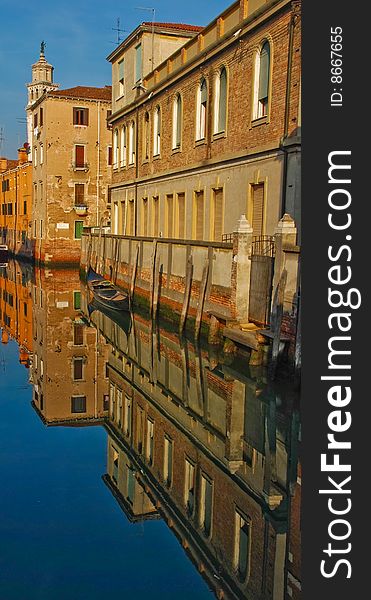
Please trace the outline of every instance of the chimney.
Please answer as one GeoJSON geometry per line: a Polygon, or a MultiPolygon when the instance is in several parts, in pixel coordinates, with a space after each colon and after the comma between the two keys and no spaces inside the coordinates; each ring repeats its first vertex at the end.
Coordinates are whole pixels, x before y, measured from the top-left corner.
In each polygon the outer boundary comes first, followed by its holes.
{"type": "Polygon", "coordinates": [[[20,165],[28,161],[28,156],[27,149],[24,147],[22,147],[18,149],[18,164],[20,165]]]}

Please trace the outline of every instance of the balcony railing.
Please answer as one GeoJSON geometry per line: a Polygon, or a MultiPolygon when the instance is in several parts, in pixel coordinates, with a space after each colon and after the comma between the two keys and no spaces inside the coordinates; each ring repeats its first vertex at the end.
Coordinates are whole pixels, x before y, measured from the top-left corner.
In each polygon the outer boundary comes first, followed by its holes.
{"type": "Polygon", "coordinates": [[[82,163],[78,163],[74,162],[73,164],[72,162],[72,169],[75,171],[80,171],[78,170],[84,171],[88,171],[90,167],[89,168],[89,163],[86,162],[82,163]]]}

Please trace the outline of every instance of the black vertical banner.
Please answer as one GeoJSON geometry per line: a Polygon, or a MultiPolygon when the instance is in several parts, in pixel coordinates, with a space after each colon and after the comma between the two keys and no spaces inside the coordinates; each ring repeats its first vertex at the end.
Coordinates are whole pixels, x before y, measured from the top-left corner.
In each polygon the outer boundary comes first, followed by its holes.
{"type": "Polygon", "coordinates": [[[342,599],[368,597],[369,567],[365,565],[370,531],[368,486],[370,394],[371,353],[369,349],[370,317],[367,283],[371,276],[369,218],[370,193],[367,181],[371,166],[366,146],[369,134],[368,100],[368,20],[362,9],[367,5],[343,0],[330,0],[320,3],[304,0],[302,9],[303,23],[302,127],[303,139],[303,183],[302,188],[303,234],[302,305],[303,375],[302,379],[303,447],[303,497],[302,518],[303,540],[303,599],[342,599]]]}

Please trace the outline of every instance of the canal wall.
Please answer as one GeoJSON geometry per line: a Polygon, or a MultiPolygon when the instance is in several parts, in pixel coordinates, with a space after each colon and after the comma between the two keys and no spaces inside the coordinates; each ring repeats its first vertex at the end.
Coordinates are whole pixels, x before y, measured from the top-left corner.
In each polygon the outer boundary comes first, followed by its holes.
{"type": "MultiPolygon", "coordinates": [[[[243,214],[234,232],[229,237],[228,242],[214,242],[114,235],[101,232],[87,232],[82,235],[81,268],[85,271],[89,266],[130,293],[135,305],[146,309],[152,317],[160,316],[180,326],[181,332],[185,328],[197,338],[201,332],[209,336],[209,342],[217,342],[224,327],[243,329],[250,320],[249,307],[252,278],[252,257],[254,246],[253,230],[243,214]]],[[[283,340],[286,355],[291,363],[295,362],[297,354],[296,341],[298,306],[298,284],[300,248],[296,245],[297,231],[293,219],[288,215],[284,215],[277,227],[274,238],[275,256],[273,263],[273,293],[268,312],[272,312],[275,330],[265,337],[259,336],[258,343],[276,346],[281,353],[283,340]]],[[[246,344],[249,348],[248,338],[250,334],[246,333],[246,344]]]]}

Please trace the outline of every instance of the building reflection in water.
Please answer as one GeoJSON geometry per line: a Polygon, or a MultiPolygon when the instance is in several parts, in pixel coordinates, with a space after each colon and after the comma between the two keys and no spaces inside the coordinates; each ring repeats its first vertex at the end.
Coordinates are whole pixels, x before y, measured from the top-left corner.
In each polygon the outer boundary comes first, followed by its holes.
{"type": "Polygon", "coordinates": [[[300,427],[296,393],[283,384],[269,384],[263,369],[239,365],[231,357],[219,356],[215,348],[200,348],[167,329],[160,329],[138,314],[118,322],[98,310],[89,311],[87,291],[76,272],[36,270],[31,284],[33,305],[33,356],[34,408],[46,424],[104,424],[108,434],[107,471],[102,478],[127,517],[133,523],[147,519],[163,518],[217,598],[254,600],[300,598],[300,507],[301,475],[298,455],[300,427]]]}

